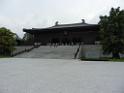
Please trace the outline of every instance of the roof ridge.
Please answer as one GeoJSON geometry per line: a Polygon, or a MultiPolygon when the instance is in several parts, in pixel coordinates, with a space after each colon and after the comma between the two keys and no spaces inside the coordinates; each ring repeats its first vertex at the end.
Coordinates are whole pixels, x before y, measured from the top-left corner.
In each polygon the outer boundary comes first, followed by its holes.
{"type": "Polygon", "coordinates": [[[65,26],[76,25],[81,25],[85,24],[85,25],[89,23],[84,23],[80,22],[82,23],[77,23],[65,24],[60,24],[52,26],[53,27],[61,26],[65,26]]]}

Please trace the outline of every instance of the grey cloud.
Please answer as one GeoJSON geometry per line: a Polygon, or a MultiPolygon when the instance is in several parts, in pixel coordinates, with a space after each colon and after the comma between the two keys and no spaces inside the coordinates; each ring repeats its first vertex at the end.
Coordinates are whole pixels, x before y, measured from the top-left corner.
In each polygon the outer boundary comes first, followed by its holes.
{"type": "Polygon", "coordinates": [[[85,18],[87,22],[96,23],[99,21],[99,15],[102,15],[107,14],[112,6],[117,7],[117,6],[121,6],[121,8],[124,8],[124,0],[0,0],[0,7],[3,7],[1,8],[0,9],[0,25],[6,26],[13,30],[15,32],[22,36],[23,33],[22,30],[23,27],[29,28],[36,27],[47,27],[55,24],[53,23],[57,20],[61,23],[65,23],[80,22],[81,18],[85,18]]]}

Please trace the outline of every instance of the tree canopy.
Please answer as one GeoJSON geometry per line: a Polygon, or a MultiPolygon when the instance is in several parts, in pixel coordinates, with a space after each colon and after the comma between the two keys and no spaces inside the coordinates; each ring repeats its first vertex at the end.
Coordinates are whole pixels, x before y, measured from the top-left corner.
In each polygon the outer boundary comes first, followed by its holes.
{"type": "Polygon", "coordinates": [[[25,43],[29,45],[32,45],[34,41],[34,38],[32,34],[26,33],[25,33],[23,37],[24,44],[25,43]]]}
{"type": "Polygon", "coordinates": [[[14,50],[14,46],[16,42],[15,41],[14,35],[16,34],[12,33],[9,29],[2,27],[4,28],[0,28],[0,55],[10,55],[10,53],[14,50]]]}
{"type": "Polygon", "coordinates": [[[111,8],[111,10],[108,16],[107,15],[103,16],[100,16],[100,21],[99,23],[100,27],[100,31],[101,43],[103,46],[103,48],[104,54],[108,54],[112,53],[112,57],[115,58],[120,58],[120,54],[119,56],[120,53],[124,53],[124,10],[120,10],[120,7],[116,8],[111,8]]]}

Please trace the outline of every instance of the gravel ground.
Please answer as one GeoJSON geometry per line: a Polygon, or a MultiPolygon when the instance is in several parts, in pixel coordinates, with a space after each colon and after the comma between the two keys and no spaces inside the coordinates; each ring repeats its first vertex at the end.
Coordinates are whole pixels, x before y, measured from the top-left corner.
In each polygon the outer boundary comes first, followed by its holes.
{"type": "Polygon", "coordinates": [[[4,59],[0,59],[0,93],[124,93],[124,63],[118,62],[92,62],[75,60],[53,59],[36,59],[26,58],[28,59],[22,58],[6,58],[4,59]]]}

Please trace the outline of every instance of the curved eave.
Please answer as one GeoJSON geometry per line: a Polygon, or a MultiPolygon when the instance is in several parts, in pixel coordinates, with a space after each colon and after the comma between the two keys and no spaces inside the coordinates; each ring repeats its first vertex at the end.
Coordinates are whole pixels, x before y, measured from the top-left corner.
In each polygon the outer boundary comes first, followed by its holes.
{"type": "Polygon", "coordinates": [[[31,34],[38,32],[36,33],[48,32],[61,31],[69,30],[67,31],[79,30],[83,31],[90,30],[96,31],[97,30],[98,32],[99,28],[99,25],[95,24],[95,25],[81,26],[65,27],[52,27],[40,29],[36,28],[30,29],[25,29],[24,27],[23,31],[31,34]]]}

